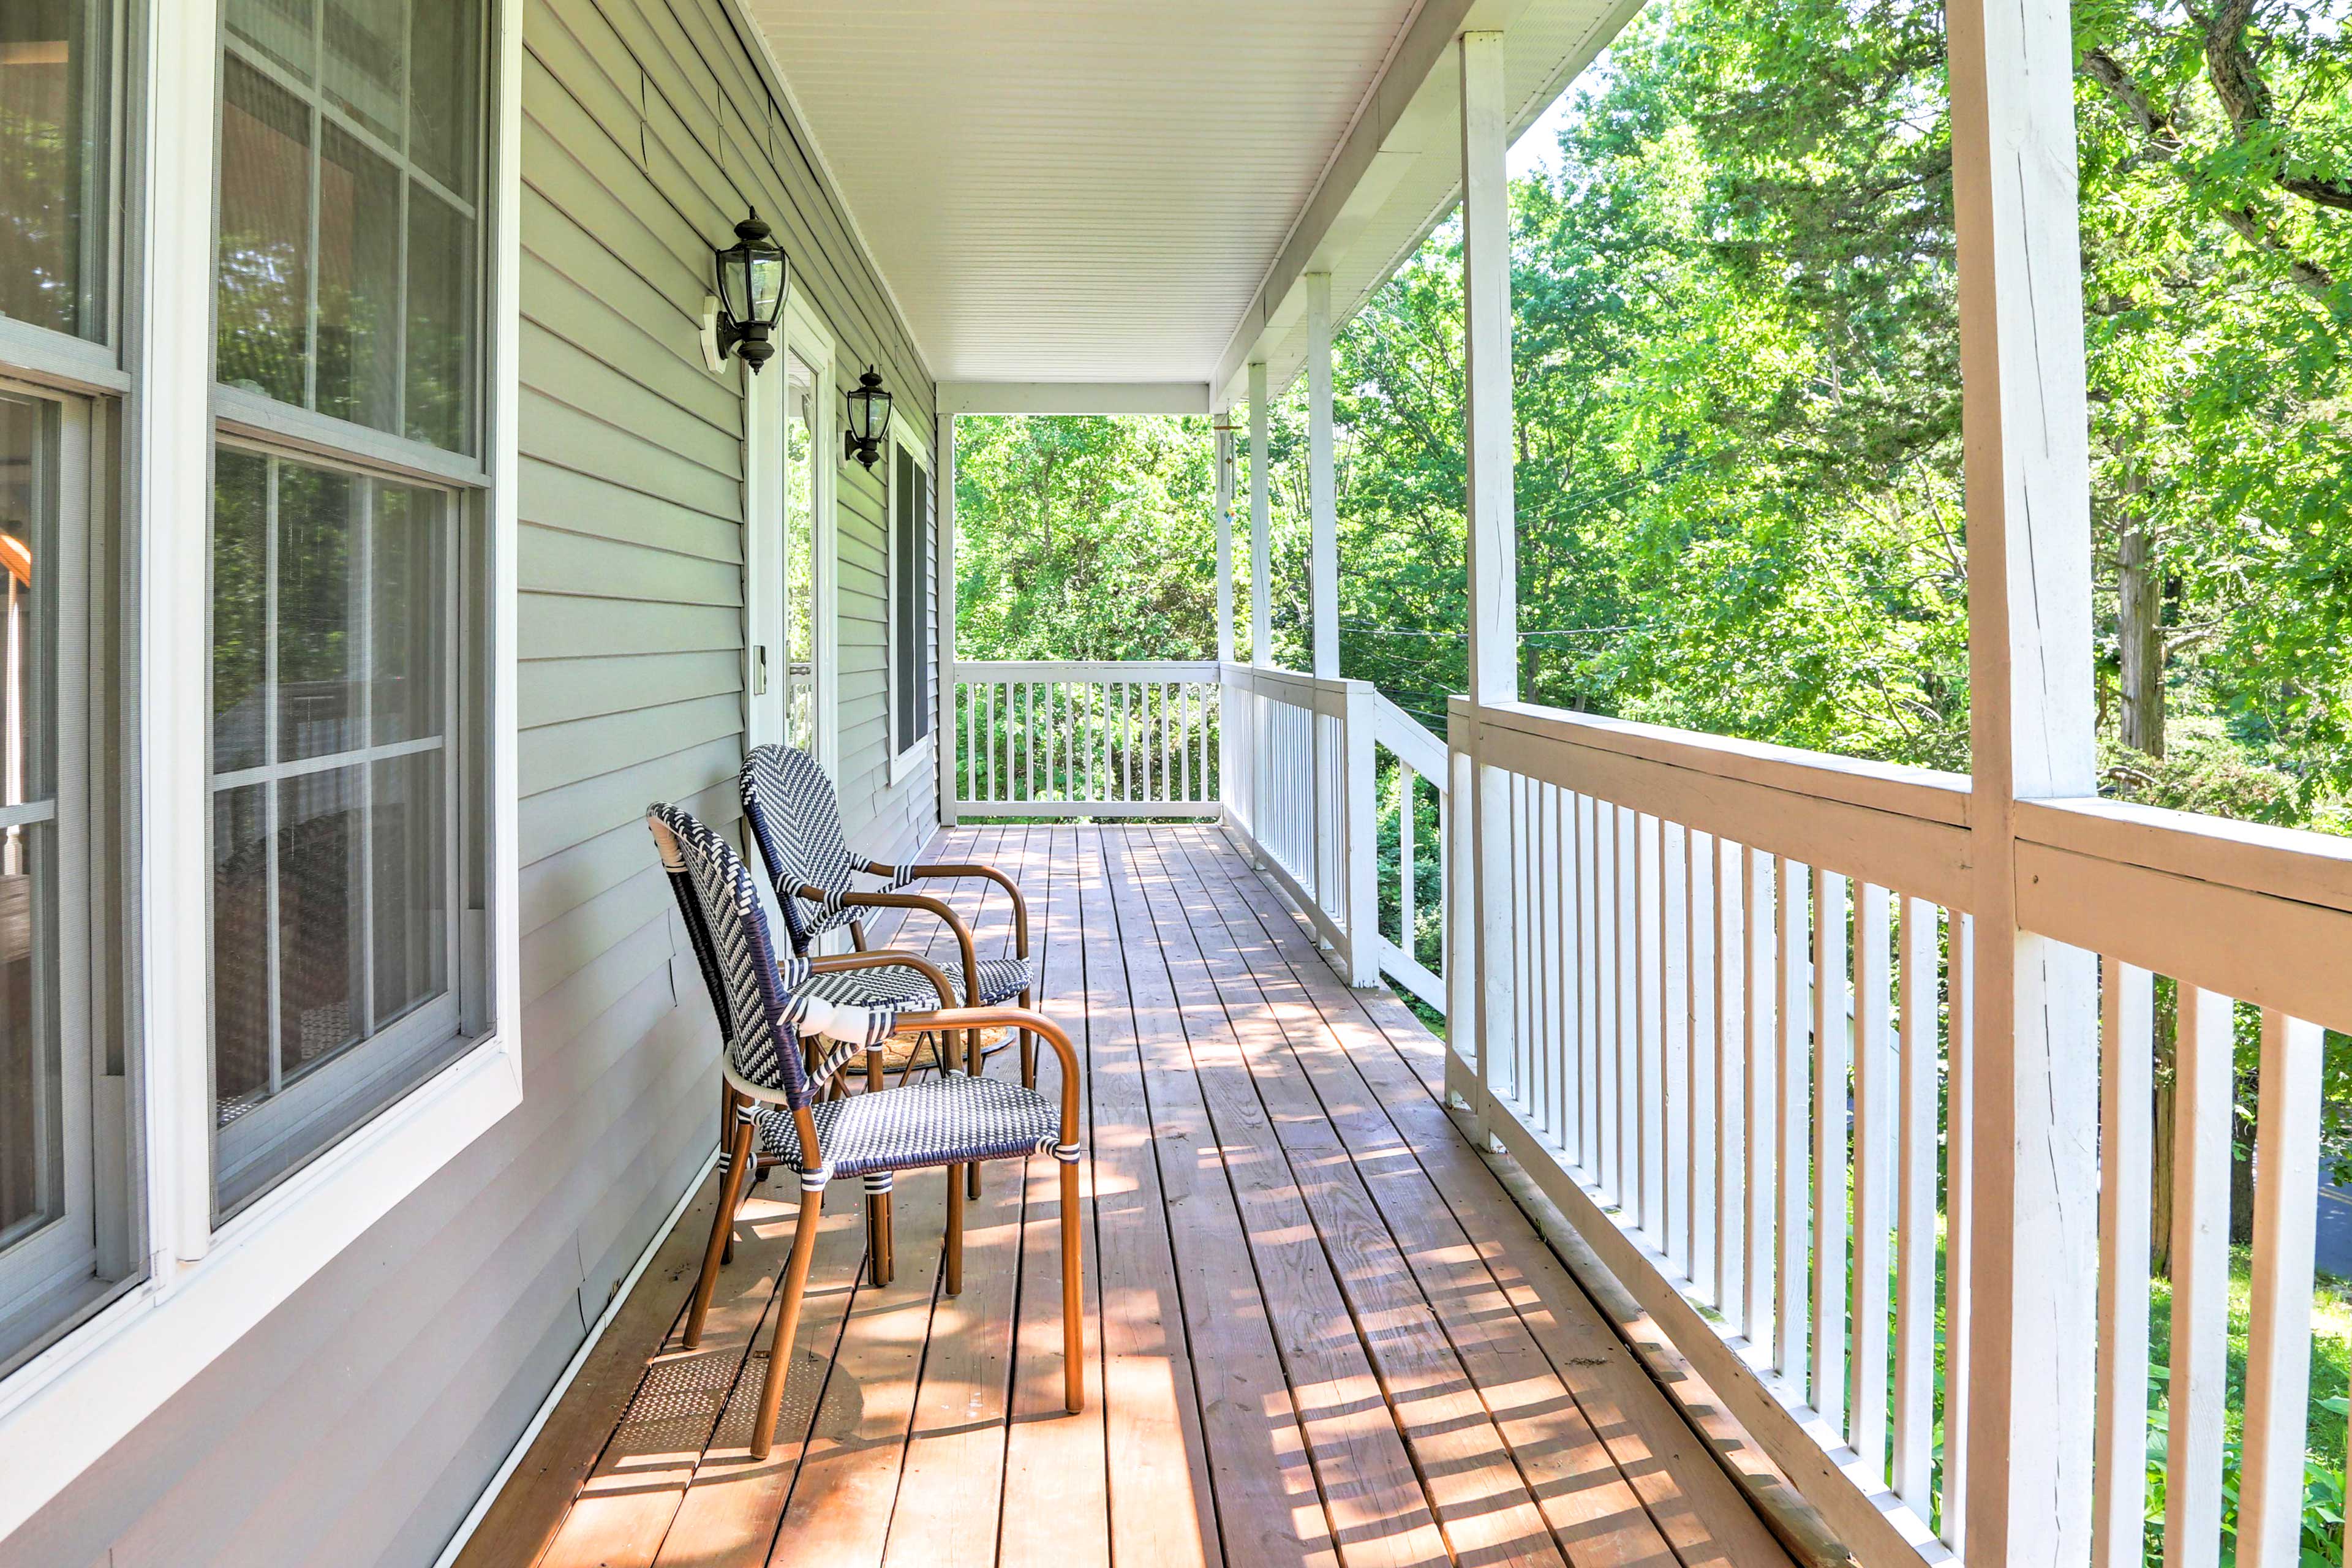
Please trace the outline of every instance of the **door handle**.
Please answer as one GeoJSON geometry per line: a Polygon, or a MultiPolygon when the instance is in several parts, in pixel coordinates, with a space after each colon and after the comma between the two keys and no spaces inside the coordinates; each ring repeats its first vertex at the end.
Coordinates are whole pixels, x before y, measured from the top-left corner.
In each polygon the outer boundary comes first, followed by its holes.
{"type": "Polygon", "coordinates": [[[766,645],[754,644],[751,648],[752,662],[751,676],[751,695],[756,696],[765,695],[768,686],[768,650],[766,645]]]}

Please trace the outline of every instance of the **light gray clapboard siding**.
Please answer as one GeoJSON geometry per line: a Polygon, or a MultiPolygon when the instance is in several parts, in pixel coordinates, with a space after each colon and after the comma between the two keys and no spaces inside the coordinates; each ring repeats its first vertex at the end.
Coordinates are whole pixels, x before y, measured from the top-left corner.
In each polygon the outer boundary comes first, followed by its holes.
{"type": "MultiPolygon", "coordinates": [[[[793,287],[835,333],[837,387],[876,363],[907,417],[931,428],[933,388],[840,209],[713,0],[531,0],[525,12],[520,712],[524,1104],[342,1254],[5,1544],[0,1561],[144,1568],[429,1563],[468,1507],[710,1147],[717,1106],[712,1024],[640,820],[657,796],[731,826],[741,739],[741,406],[736,376],[710,377],[693,335],[713,244],[755,203],[791,256],[793,287]]],[[[844,811],[855,839],[879,857],[902,858],[929,836],[936,796],[929,768],[890,790],[885,637],[887,542],[881,475],[838,468],[844,811]]]]}

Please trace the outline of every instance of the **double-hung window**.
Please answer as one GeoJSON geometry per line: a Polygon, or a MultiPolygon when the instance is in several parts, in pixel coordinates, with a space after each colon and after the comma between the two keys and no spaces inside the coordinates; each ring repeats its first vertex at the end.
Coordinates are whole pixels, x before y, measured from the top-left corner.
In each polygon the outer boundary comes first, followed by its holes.
{"type": "Polygon", "coordinates": [[[478,754],[482,505],[484,16],[481,0],[224,0],[222,39],[212,583],[211,803],[212,1072],[216,1209],[232,1211],[372,1115],[461,1049],[483,1017],[478,956],[482,795],[478,754]]]}
{"type": "Polygon", "coordinates": [[[6,0],[0,4],[0,1373],[9,1370],[92,1310],[139,1269],[131,1186],[136,1148],[120,990],[121,858],[111,848],[125,763],[108,651],[120,628],[112,474],[123,395],[116,295],[122,16],[113,0],[6,0]]]}

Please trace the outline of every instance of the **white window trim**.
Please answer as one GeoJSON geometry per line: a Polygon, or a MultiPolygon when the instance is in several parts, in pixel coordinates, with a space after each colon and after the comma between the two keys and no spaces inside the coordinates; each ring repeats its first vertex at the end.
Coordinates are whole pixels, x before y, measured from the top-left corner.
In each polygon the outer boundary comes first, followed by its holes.
{"type": "Polygon", "coordinates": [[[213,139],[187,130],[214,123],[219,0],[179,0],[148,8],[142,48],[124,78],[146,106],[133,155],[146,247],[142,263],[124,266],[124,308],[142,321],[125,425],[131,480],[130,533],[139,551],[141,813],[136,825],[140,958],[147,1278],[0,1384],[0,1536],[3,1540],[373,1225],[520,1103],[516,650],[518,317],[522,0],[492,0],[493,220],[484,382],[490,479],[488,562],[489,910],[498,1026],[492,1034],[224,1224],[215,1226],[209,1153],[209,933],[205,921],[155,919],[155,910],[204,906],[208,885],[208,605],[184,585],[208,580],[209,530],[185,526],[184,497],[211,494],[213,139]]]}
{"type": "MultiPolygon", "coordinates": [[[[885,487],[886,635],[886,744],[895,742],[900,696],[897,647],[900,632],[898,602],[901,565],[897,553],[898,470],[895,455],[888,461],[888,473],[885,487]]],[[[924,471],[930,493],[936,498],[938,479],[929,445],[916,428],[893,416],[888,444],[907,448],[924,471]]],[[[887,773],[889,787],[896,789],[914,775],[932,751],[938,737],[936,729],[892,755],[887,773]]],[[[933,520],[919,520],[919,531],[929,535],[934,552],[937,548],[935,512],[933,520]]],[[[929,649],[924,649],[919,660],[928,666],[932,662],[929,649]]]]}

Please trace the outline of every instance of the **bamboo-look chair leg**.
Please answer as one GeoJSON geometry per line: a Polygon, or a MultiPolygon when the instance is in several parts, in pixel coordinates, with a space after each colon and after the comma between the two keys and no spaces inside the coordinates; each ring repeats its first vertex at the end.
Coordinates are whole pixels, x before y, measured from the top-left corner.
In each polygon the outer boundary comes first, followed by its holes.
{"type": "Polygon", "coordinates": [[[764,1461],[771,1450],[811,1262],[824,1194],[822,1189],[814,1192],[803,1190],[783,1289],[783,1300],[776,1325],[751,1446],[752,1459],[764,1461]]]}
{"type": "MultiPolygon", "coordinates": [[[[877,1287],[888,1285],[895,1273],[894,1241],[892,1227],[891,1194],[887,1192],[866,1197],[866,1216],[871,1282],[877,1287]]],[[[887,1081],[881,1053],[870,1051],[866,1054],[867,1093],[884,1092],[887,1081]]]]}
{"type": "Polygon", "coordinates": [[[1084,1409],[1084,1368],[1081,1237],[1078,1171],[1076,1163],[1060,1165],[1061,1276],[1066,1369],[1066,1410],[1074,1415],[1084,1409]]]}
{"type": "MultiPolygon", "coordinates": [[[[1034,1032],[1024,1027],[1020,1032],[1020,1056],[1024,1087],[1034,1089],[1035,1085],[1036,1054],[1037,1044],[1034,1032]]],[[[1031,989],[1025,987],[1020,994],[1019,1005],[1024,1011],[1034,1010],[1034,996],[1031,989]]]]}
{"type": "Polygon", "coordinates": [[[950,1164],[947,1171],[947,1193],[948,1205],[945,1239],[945,1292],[949,1297],[960,1296],[961,1286],[965,1196],[960,1169],[950,1164]]]}
{"type": "MultiPolygon", "coordinates": [[[[730,1085],[721,1084],[721,1111],[718,1140],[722,1148],[730,1148],[734,1135],[734,1121],[735,1092],[730,1085]]],[[[722,1205],[722,1213],[725,1216],[726,1232],[720,1260],[722,1265],[732,1264],[734,1250],[733,1215],[726,1212],[722,1205]]]]}
{"type": "Polygon", "coordinates": [[[698,1347],[719,1268],[730,1248],[737,1206],[751,1156],[752,1123],[739,1120],[733,1131],[729,1166],[684,1331],[683,1343],[688,1350],[698,1347]]]}

